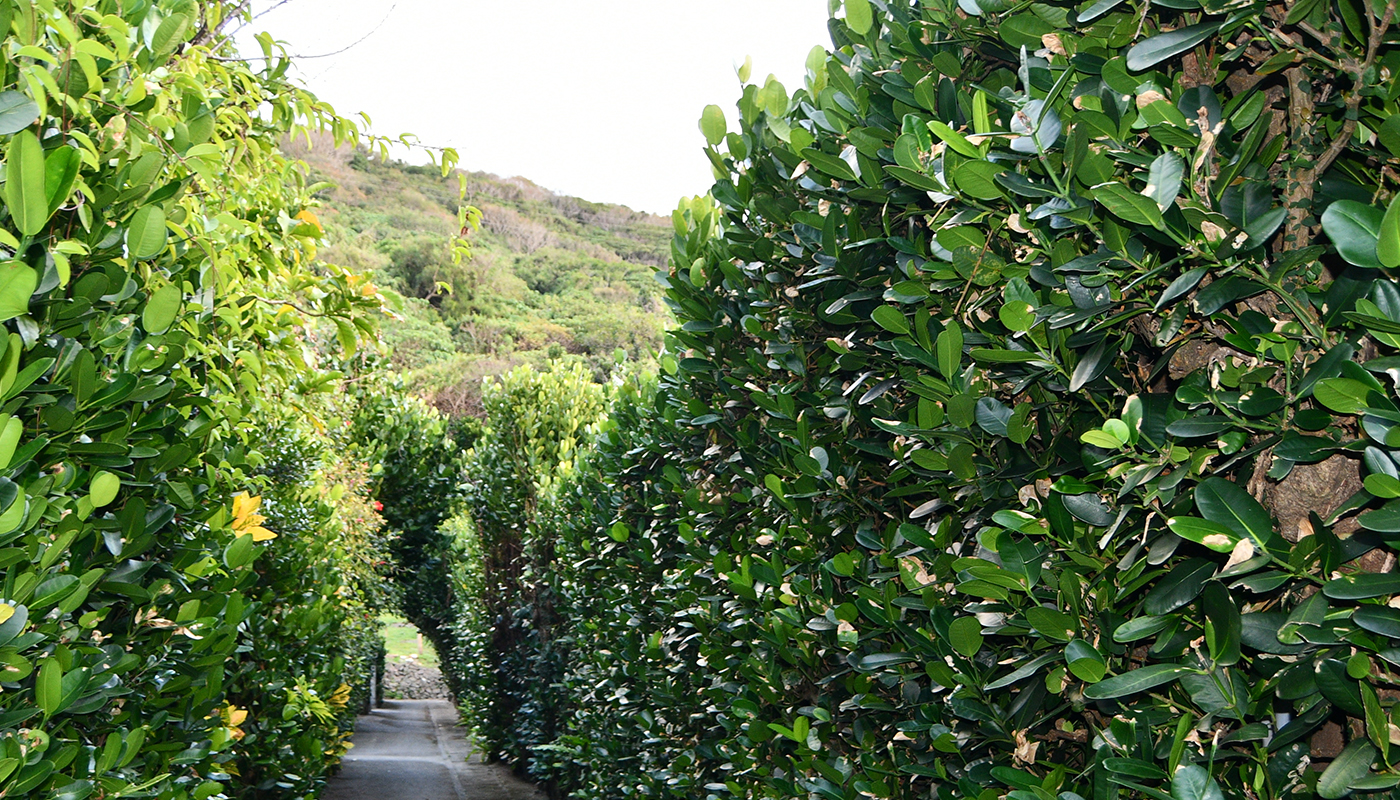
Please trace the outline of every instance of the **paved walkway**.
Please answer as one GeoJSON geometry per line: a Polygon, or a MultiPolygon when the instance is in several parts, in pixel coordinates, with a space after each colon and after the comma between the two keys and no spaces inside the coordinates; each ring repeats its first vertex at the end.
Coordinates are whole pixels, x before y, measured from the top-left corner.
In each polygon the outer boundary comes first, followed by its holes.
{"type": "Polygon", "coordinates": [[[444,700],[388,700],[384,706],[358,718],[353,749],[344,757],[341,772],[329,781],[322,800],[541,800],[544,796],[532,786],[516,778],[503,765],[482,765],[456,724],[456,709],[444,700]]]}

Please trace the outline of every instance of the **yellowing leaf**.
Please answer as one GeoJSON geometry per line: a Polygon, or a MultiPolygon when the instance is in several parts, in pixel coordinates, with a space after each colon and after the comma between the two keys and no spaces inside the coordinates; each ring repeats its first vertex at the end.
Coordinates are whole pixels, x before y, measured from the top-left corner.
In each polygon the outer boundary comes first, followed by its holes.
{"type": "Polygon", "coordinates": [[[261,496],[250,496],[245,491],[234,497],[232,528],[237,536],[251,535],[254,542],[261,542],[276,538],[277,534],[262,526],[265,517],[256,513],[261,503],[261,496]]]}
{"type": "Polygon", "coordinates": [[[13,616],[15,612],[15,608],[13,605],[6,603],[0,603],[0,624],[2,624],[13,616]]]}

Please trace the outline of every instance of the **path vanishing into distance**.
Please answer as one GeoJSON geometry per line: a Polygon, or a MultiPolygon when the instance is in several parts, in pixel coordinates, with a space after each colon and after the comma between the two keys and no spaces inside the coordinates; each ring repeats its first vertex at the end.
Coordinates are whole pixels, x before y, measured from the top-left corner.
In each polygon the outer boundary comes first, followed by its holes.
{"type": "Polygon", "coordinates": [[[379,708],[358,718],[353,747],[343,760],[341,771],[329,781],[322,800],[541,800],[545,796],[531,785],[515,777],[505,766],[483,764],[458,726],[455,706],[444,700],[388,700],[379,708]]]}

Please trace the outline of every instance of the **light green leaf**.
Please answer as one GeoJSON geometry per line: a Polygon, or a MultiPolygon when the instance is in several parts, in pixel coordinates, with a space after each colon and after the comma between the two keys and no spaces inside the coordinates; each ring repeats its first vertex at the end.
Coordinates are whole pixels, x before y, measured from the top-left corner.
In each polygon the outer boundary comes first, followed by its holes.
{"type": "Polygon", "coordinates": [[[984,637],[981,630],[981,623],[973,616],[956,618],[949,627],[949,638],[954,650],[969,658],[975,655],[981,648],[984,637]]]}
{"type": "Polygon", "coordinates": [[[937,120],[933,120],[926,123],[929,130],[954,151],[970,158],[981,158],[981,153],[977,146],[973,145],[964,135],[956,131],[945,123],[937,120]]]}
{"type": "Polygon", "coordinates": [[[1080,436],[1080,441],[1086,444],[1106,449],[1120,449],[1123,443],[1119,441],[1116,437],[1102,430],[1094,429],[1085,432],[1080,436]]]}
{"type": "Polygon", "coordinates": [[[1241,537],[1232,529],[1223,525],[1203,519],[1192,517],[1172,517],[1167,520],[1168,528],[1176,535],[1222,553],[1231,552],[1241,537]]]}
{"type": "Polygon", "coordinates": [[[177,13],[165,18],[157,28],[151,40],[151,49],[154,53],[163,55],[169,51],[173,51],[183,39],[189,21],[186,15],[177,13]]]}
{"type": "Polygon", "coordinates": [[[1179,766],[1171,782],[1171,800],[1225,800],[1222,791],[1206,769],[1198,765],[1192,764],[1179,766]]]}
{"type": "Polygon", "coordinates": [[[141,260],[153,258],[161,253],[165,248],[167,235],[166,218],[164,211],[159,206],[149,205],[141,208],[133,215],[128,226],[126,237],[127,249],[131,258],[141,260]]]}
{"type": "Polygon", "coordinates": [[[1113,182],[1105,182],[1093,187],[1094,198],[1112,213],[1129,222],[1148,225],[1160,229],[1164,228],[1164,221],[1160,210],[1154,201],[1131,191],[1121,183],[1113,182]]]}
{"type": "Polygon", "coordinates": [[[160,334],[168,330],[178,314],[182,301],[182,293],[179,286],[168,284],[156,290],[148,299],[142,314],[142,326],[149,334],[160,334]]]}
{"type": "Polygon", "coordinates": [[[727,124],[723,110],[717,105],[706,105],[699,121],[699,127],[708,144],[715,146],[723,141],[727,128],[727,124]]]}
{"type": "Polygon", "coordinates": [[[100,471],[92,477],[89,488],[89,494],[94,508],[101,508],[110,504],[116,497],[121,485],[120,477],[110,472],[100,471]]]}
{"type": "Polygon", "coordinates": [[[846,24],[857,35],[863,36],[868,33],[873,23],[872,11],[868,0],[845,0],[846,24]]]}
{"type": "Polygon", "coordinates": [[[1397,194],[1390,203],[1382,219],[1378,233],[1377,250],[1377,258],[1383,266],[1392,268],[1400,265],[1400,194],[1397,194]]]}
{"type": "Polygon", "coordinates": [[[6,421],[0,431],[0,470],[7,468],[13,459],[14,454],[23,432],[23,422],[17,417],[5,415],[6,421]]]}
{"type": "Polygon", "coordinates": [[[50,216],[46,191],[43,147],[31,131],[21,130],[10,142],[6,155],[6,165],[5,200],[15,224],[24,236],[33,236],[42,230],[50,216]]]}
{"type": "Polygon", "coordinates": [[[1024,332],[1031,328],[1035,320],[1034,308],[1029,304],[1022,301],[1009,301],[998,310],[998,318],[1008,329],[1014,332],[1024,332]]]}
{"type": "Polygon", "coordinates": [[[950,321],[944,331],[939,334],[936,343],[937,356],[940,373],[946,378],[952,378],[959,370],[962,355],[963,337],[960,327],[956,322],[950,321]]]}
{"type": "Polygon", "coordinates": [[[18,261],[0,262],[0,321],[12,319],[28,313],[29,301],[37,286],[39,276],[35,270],[18,261]]]}
{"type": "Polygon", "coordinates": [[[887,331],[898,334],[906,334],[910,332],[909,323],[904,313],[893,307],[888,305],[876,308],[872,314],[872,320],[887,331]]]}
{"type": "Polygon", "coordinates": [[[1156,158],[1150,166],[1147,185],[1141,194],[1154,201],[1163,213],[1173,204],[1180,190],[1185,168],[1185,160],[1174,152],[1166,152],[1156,158]]]}
{"type": "Polygon", "coordinates": [[[39,113],[39,107],[29,98],[18,91],[5,91],[0,93],[0,135],[8,135],[16,133],[32,124],[37,120],[39,113]]]}

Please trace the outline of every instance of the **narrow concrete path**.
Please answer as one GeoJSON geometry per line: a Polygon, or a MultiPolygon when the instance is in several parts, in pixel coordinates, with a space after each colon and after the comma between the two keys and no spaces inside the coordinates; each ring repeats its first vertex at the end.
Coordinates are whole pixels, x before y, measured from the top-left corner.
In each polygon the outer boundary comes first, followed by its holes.
{"type": "Polygon", "coordinates": [[[445,700],[388,700],[384,706],[358,718],[353,749],[344,757],[341,772],[329,781],[322,800],[542,800],[543,794],[499,765],[483,765],[456,724],[456,709],[445,700]]]}

